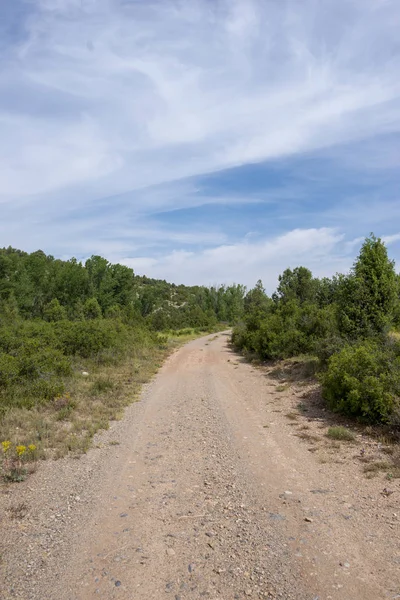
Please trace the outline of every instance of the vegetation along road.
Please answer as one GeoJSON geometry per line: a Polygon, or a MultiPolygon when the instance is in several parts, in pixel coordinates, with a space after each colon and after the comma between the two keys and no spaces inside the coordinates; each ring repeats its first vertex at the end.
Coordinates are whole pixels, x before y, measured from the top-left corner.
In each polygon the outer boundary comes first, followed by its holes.
{"type": "Polygon", "coordinates": [[[383,477],[367,478],[357,457],[378,456],[383,447],[359,432],[352,442],[339,442],[326,436],[332,424],[304,381],[278,382],[276,372],[243,362],[230,348],[228,332],[196,339],[172,354],[150,384],[144,390],[140,400],[127,409],[124,418],[96,436],[94,447],[79,460],[71,458],[45,462],[27,481],[9,487],[1,497],[2,523],[1,598],[76,600],[92,599],[213,599],[278,598],[302,600],[373,600],[400,597],[400,556],[397,538],[399,479],[386,486],[383,477]]]}

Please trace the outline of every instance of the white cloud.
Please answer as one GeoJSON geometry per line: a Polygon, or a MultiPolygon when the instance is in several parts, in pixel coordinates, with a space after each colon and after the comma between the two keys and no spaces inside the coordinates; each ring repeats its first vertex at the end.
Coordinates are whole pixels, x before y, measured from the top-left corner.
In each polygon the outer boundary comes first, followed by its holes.
{"type": "Polygon", "coordinates": [[[63,190],[81,184],[83,201],[100,188],[104,196],[246,163],[290,155],[390,131],[400,131],[400,61],[396,53],[399,16],[397,1],[368,0],[364,3],[331,0],[277,3],[263,0],[130,2],[119,0],[41,0],[27,23],[28,37],[4,66],[5,84],[18,95],[23,87],[27,101],[18,114],[0,103],[1,141],[0,195],[6,198],[63,190]],[[48,107],[45,117],[32,112],[32,106],[45,101],[48,107]]]}
{"type": "Polygon", "coordinates": [[[238,244],[222,245],[196,253],[182,251],[156,257],[124,258],[121,262],[130,266],[138,273],[179,283],[200,284],[208,285],[218,282],[232,283],[237,281],[252,287],[260,277],[270,294],[275,288],[278,276],[285,268],[303,265],[308,267],[318,276],[331,275],[338,271],[347,271],[352,264],[352,260],[347,254],[343,254],[343,235],[335,230],[327,228],[319,229],[297,229],[273,238],[253,241],[248,238],[238,244]]]}
{"type": "Polygon", "coordinates": [[[387,235],[382,237],[382,241],[385,242],[386,245],[389,245],[394,243],[400,241],[400,233],[395,233],[397,234],[387,235]]]}
{"type": "MultiPolygon", "coordinates": [[[[125,260],[146,274],[183,282],[243,281],[252,286],[260,276],[272,292],[279,272],[300,262],[311,267],[318,276],[349,268],[357,241],[342,241],[341,230],[351,239],[378,227],[387,231],[387,244],[399,239],[389,226],[400,214],[400,204],[375,186],[367,198],[349,190],[349,196],[330,205],[324,196],[306,226],[300,212],[297,229],[275,236],[262,230],[265,221],[250,224],[247,237],[244,227],[217,221],[213,227],[164,219],[159,213],[214,204],[241,205],[291,202],[290,215],[271,211],[276,219],[268,231],[296,213],[296,206],[307,197],[307,178],[273,182],[263,193],[206,189],[199,184],[202,175],[253,162],[295,157],[324,150],[334,168],[340,160],[364,182],[397,166],[399,156],[397,136],[400,132],[400,57],[398,43],[400,16],[397,0],[288,0],[280,3],[273,0],[32,0],[22,34],[1,54],[0,105],[0,234],[4,243],[30,250],[40,247],[61,256],[101,253],[111,260],[125,260]],[[388,139],[378,145],[375,137],[389,134],[388,139]]],[[[308,180],[323,177],[310,162],[308,180]]]]}

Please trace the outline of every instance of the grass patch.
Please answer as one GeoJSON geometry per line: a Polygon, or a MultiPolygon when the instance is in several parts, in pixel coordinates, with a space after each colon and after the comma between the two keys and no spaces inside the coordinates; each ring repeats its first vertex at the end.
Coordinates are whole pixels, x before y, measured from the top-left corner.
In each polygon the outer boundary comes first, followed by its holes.
{"type": "Polygon", "coordinates": [[[386,476],[388,480],[396,479],[400,479],[400,467],[396,466],[390,468],[386,476]]]}
{"type": "Polygon", "coordinates": [[[98,395],[106,393],[114,389],[116,383],[109,377],[99,377],[92,385],[90,391],[91,395],[98,395]]]}
{"type": "Polygon", "coordinates": [[[76,356],[71,358],[72,374],[61,377],[63,392],[54,394],[48,401],[24,405],[12,402],[0,416],[0,441],[10,440],[13,445],[22,444],[36,444],[36,459],[51,458],[57,459],[66,455],[79,456],[90,448],[93,436],[101,429],[107,429],[110,421],[121,418],[126,407],[137,399],[143,384],[149,381],[172,350],[186,342],[189,334],[191,340],[200,334],[192,333],[168,338],[144,332],[142,338],[137,334],[123,350],[99,354],[86,358],[76,356]],[[82,377],[82,371],[89,372],[89,376],[82,377]]]}
{"type": "Polygon", "coordinates": [[[328,438],[341,441],[355,441],[356,437],[354,433],[346,428],[342,426],[337,426],[333,427],[330,427],[326,435],[328,438]]]}
{"type": "Polygon", "coordinates": [[[383,461],[376,461],[365,465],[363,469],[364,473],[376,473],[390,469],[391,466],[389,462],[383,461]]]}
{"type": "Polygon", "coordinates": [[[276,367],[270,372],[270,376],[277,379],[284,379],[293,382],[309,384],[310,380],[314,379],[319,367],[319,360],[317,357],[309,355],[301,355],[280,361],[276,367]]]}

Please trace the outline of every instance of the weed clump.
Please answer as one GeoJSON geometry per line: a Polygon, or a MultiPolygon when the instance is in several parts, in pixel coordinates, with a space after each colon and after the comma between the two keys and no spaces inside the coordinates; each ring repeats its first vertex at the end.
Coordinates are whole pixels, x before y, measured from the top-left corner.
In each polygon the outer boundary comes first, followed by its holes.
{"type": "Polygon", "coordinates": [[[328,428],[327,437],[334,440],[345,441],[355,441],[356,437],[354,433],[348,429],[342,426],[336,426],[328,428]]]}
{"type": "Polygon", "coordinates": [[[22,444],[12,444],[10,440],[6,440],[1,443],[2,449],[1,473],[4,480],[8,482],[20,482],[24,480],[28,472],[27,463],[35,461],[37,457],[36,453],[37,449],[36,445],[32,444],[26,446],[22,444]]]}

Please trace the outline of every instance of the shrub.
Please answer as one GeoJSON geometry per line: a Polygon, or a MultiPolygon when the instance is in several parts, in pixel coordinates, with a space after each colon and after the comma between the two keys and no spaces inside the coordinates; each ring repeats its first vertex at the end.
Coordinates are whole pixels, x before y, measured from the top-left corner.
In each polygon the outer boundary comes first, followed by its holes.
{"type": "Polygon", "coordinates": [[[355,441],[355,434],[348,429],[342,426],[337,426],[328,428],[327,437],[335,440],[346,441],[355,441]]]}
{"type": "Polygon", "coordinates": [[[16,358],[3,352],[4,353],[0,353],[0,386],[6,387],[13,383],[16,379],[18,374],[18,362],[16,358]]]}
{"type": "Polygon", "coordinates": [[[244,323],[239,323],[232,331],[231,341],[234,347],[240,350],[244,348],[246,344],[246,341],[248,334],[246,326],[244,323]]]}
{"type": "Polygon", "coordinates": [[[319,359],[322,367],[326,367],[330,358],[335,354],[341,351],[346,344],[346,340],[335,333],[327,337],[317,340],[315,344],[314,349],[316,355],[319,359]]]}
{"type": "Polygon", "coordinates": [[[102,315],[102,311],[97,299],[95,298],[88,298],[84,304],[83,309],[84,315],[86,319],[97,319],[101,318],[102,315]]]}
{"type": "Polygon", "coordinates": [[[379,345],[377,341],[365,341],[353,346],[347,345],[339,353],[334,355],[329,359],[327,371],[321,377],[324,397],[332,409],[343,413],[361,417],[372,422],[387,422],[399,402],[400,390],[400,359],[390,346],[379,345]]]}
{"type": "Polygon", "coordinates": [[[59,303],[58,299],[54,298],[45,306],[43,313],[44,319],[47,321],[54,322],[62,320],[66,318],[66,311],[64,307],[59,303]]]}
{"type": "Polygon", "coordinates": [[[96,356],[102,350],[112,347],[116,347],[124,341],[126,329],[123,325],[115,321],[109,321],[101,319],[81,322],[79,321],[72,322],[66,321],[55,324],[60,344],[65,354],[70,355],[78,355],[85,358],[96,356]]]}

